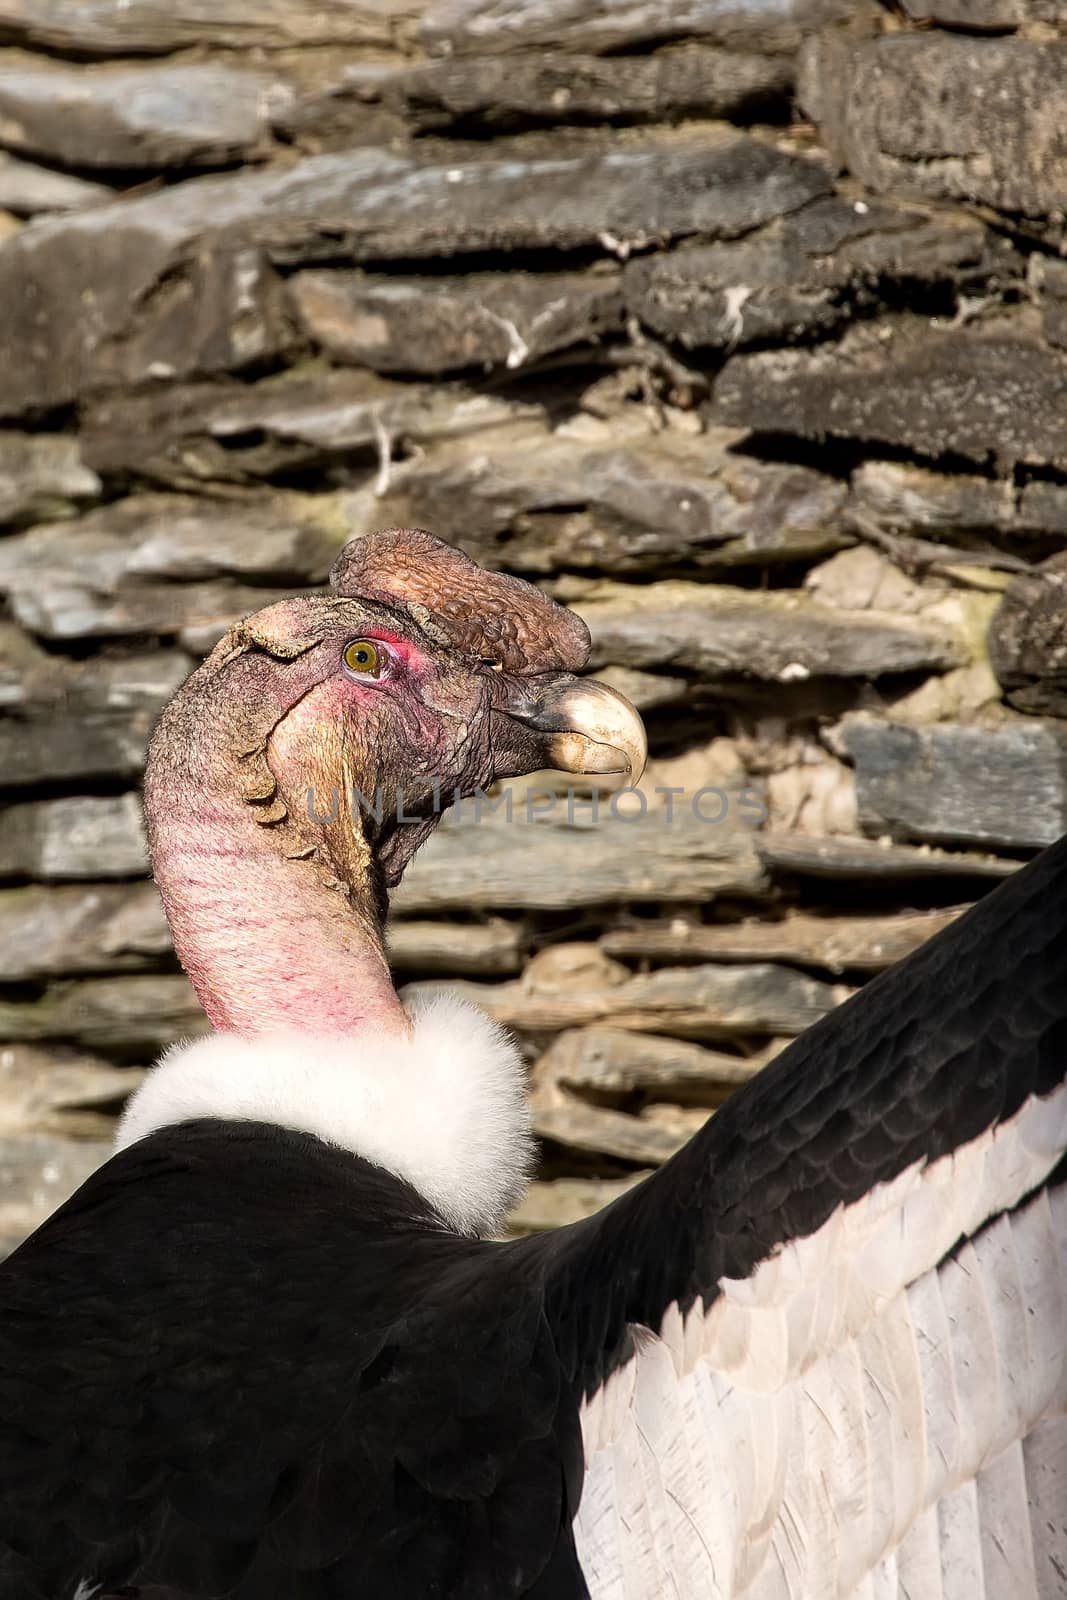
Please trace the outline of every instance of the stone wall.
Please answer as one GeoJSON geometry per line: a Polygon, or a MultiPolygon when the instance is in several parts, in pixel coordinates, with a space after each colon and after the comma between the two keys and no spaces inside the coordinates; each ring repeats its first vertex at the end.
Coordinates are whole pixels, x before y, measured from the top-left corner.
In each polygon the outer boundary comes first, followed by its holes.
{"type": "Polygon", "coordinates": [[[1067,826],[1067,555],[1067,4],[1047,0],[405,0],[0,0],[0,783],[0,1240],[14,1241],[102,1158],[117,1106],[161,1045],[204,1027],[148,881],[136,791],[147,734],[161,703],[234,617],[285,592],[321,585],[335,549],[352,533],[401,522],[422,523],[580,607],[596,637],[594,666],[641,705],[652,737],[644,812],[531,807],[520,785],[512,817],[442,827],[396,898],[391,952],[403,982],[457,980],[519,1034],[529,1054],[545,1167],[515,1226],[537,1226],[592,1207],[669,1153],[774,1051],[1067,826]]]}

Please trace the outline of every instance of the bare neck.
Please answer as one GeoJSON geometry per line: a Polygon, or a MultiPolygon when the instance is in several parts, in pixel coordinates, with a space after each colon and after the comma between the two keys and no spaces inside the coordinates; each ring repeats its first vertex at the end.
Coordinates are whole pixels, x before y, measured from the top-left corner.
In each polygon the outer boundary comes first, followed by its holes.
{"type": "Polygon", "coordinates": [[[323,1033],[355,1033],[370,1028],[406,1033],[408,1023],[389,974],[373,892],[369,852],[361,881],[342,886],[317,856],[299,857],[301,838],[288,838],[292,825],[261,826],[252,807],[234,795],[200,790],[164,816],[156,815],[149,792],[153,866],[178,955],[215,1029],[254,1035],[283,1030],[323,1033]]]}

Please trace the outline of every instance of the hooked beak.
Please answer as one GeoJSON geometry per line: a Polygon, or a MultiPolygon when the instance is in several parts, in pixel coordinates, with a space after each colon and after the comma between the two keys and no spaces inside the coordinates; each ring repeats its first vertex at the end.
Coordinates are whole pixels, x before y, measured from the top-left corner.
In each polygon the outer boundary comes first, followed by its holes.
{"type": "Polygon", "coordinates": [[[588,774],[626,773],[628,784],[636,784],[643,773],[647,757],[647,737],[639,713],[623,695],[596,680],[562,674],[556,683],[542,687],[525,702],[506,706],[506,715],[545,736],[542,747],[548,764],[564,772],[588,774]]]}

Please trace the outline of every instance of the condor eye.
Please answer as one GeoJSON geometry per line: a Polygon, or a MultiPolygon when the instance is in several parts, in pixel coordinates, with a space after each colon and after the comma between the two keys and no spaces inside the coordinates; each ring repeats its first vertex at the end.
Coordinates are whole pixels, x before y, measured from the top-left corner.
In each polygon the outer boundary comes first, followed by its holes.
{"type": "Polygon", "coordinates": [[[377,643],[369,639],[357,639],[349,643],[345,648],[343,654],[344,665],[350,673],[363,676],[378,676],[383,662],[383,653],[377,643]]]}

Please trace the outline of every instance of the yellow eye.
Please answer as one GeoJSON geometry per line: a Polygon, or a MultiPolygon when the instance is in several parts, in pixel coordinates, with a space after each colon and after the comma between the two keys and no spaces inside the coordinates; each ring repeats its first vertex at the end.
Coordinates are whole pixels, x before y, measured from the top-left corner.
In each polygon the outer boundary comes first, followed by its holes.
{"type": "Polygon", "coordinates": [[[345,647],[343,658],[345,666],[354,673],[368,675],[376,675],[381,665],[382,654],[377,644],[370,639],[360,639],[351,642],[345,647]]]}

